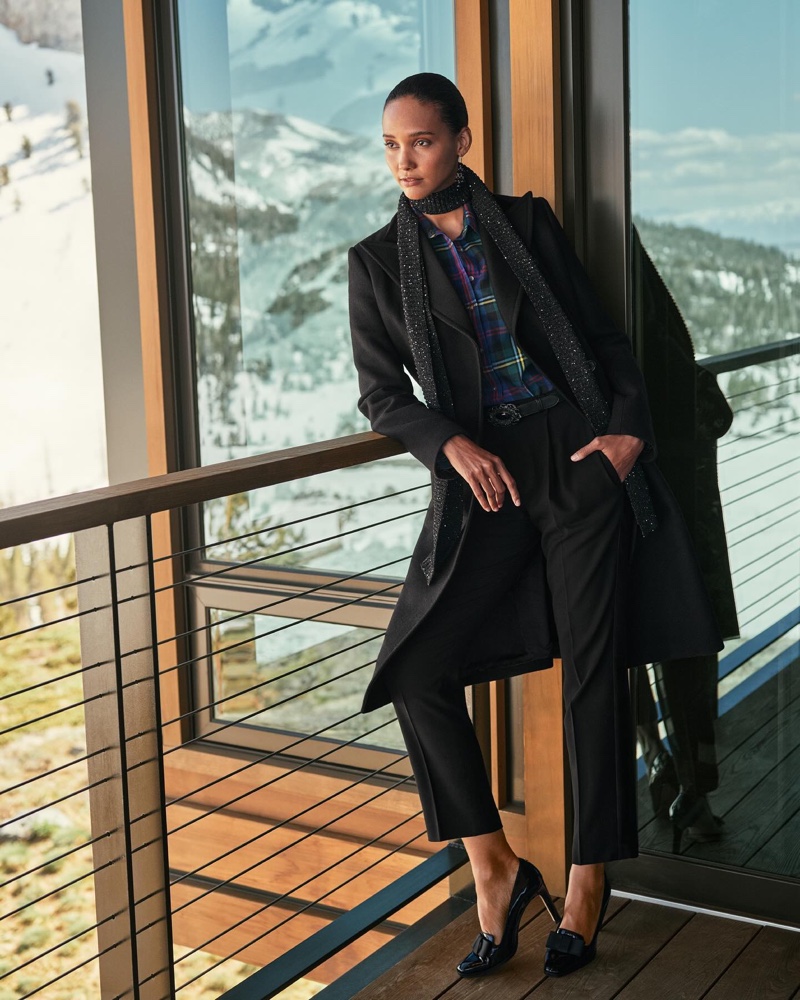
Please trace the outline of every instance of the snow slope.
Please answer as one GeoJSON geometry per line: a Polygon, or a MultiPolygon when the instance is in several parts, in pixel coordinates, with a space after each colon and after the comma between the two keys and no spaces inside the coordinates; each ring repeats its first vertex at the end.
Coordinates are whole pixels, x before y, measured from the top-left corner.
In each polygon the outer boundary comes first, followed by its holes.
{"type": "Polygon", "coordinates": [[[10,183],[0,191],[0,504],[9,505],[107,484],[100,340],[88,134],[83,128],[84,158],[80,159],[65,125],[67,100],[76,101],[85,117],[86,100],[83,56],[21,43],[12,31],[0,25],[0,105],[9,100],[14,107],[11,122],[0,106],[0,164],[8,164],[10,183]],[[25,159],[20,148],[26,135],[34,146],[30,158],[25,159]],[[46,69],[54,72],[55,84],[47,85],[46,69]]]}

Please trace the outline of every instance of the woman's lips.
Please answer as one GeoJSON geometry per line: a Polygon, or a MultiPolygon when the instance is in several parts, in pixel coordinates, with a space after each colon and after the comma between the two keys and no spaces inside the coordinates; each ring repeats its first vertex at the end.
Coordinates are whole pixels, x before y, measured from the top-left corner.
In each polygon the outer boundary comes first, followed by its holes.
{"type": "Polygon", "coordinates": [[[400,183],[405,186],[413,186],[421,183],[421,179],[414,177],[404,177],[400,179],[400,183]]]}

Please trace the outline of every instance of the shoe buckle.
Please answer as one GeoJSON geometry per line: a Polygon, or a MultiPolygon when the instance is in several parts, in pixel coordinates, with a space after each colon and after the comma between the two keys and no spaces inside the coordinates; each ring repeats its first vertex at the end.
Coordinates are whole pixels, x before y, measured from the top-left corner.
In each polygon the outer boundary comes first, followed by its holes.
{"type": "Polygon", "coordinates": [[[485,934],[485,932],[481,932],[476,939],[473,945],[473,951],[478,958],[482,961],[486,961],[495,945],[494,944],[493,936],[485,934]]]}

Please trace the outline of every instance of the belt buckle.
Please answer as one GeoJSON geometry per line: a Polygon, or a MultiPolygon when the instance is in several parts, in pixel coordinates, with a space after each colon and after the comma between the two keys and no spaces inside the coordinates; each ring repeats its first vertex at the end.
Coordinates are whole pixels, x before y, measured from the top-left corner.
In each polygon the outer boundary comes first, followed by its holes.
{"type": "Polygon", "coordinates": [[[511,403],[503,403],[489,409],[487,416],[491,424],[499,426],[509,426],[521,421],[521,413],[515,404],[511,403]]]}

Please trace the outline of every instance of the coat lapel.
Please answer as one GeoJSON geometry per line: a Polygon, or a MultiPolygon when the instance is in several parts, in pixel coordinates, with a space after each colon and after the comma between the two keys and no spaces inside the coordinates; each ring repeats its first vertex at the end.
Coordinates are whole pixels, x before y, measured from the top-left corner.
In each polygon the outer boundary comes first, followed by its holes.
{"type": "MultiPolygon", "coordinates": [[[[428,239],[422,234],[421,239],[423,262],[427,276],[431,310],[435,317],[477,342],[469,317],[428,239]]],[[[515,329],[524,293],[520,284],[481,222],[479,229],[492,285],[501,314],[510,331],[515,329]]],[[[363,246],[370,251],[386,272],[400,286],[396,219],[387,227],[385,239],[368,241],[363,246]]],[[[532,232],[531,198],[517,198],[506,215],[527,246],[531,246],[532,232]]]]}
{"type": "MultiPolygon", "coordinates": [[[[427,276],[430,306],[432,314],[438,319],[468,337],[473,343],[477,343],[475,334],[465,308],[447,276],[427,238],[421,233],[421,245],[423,264],[427,276]]],[[[383,240],[371,240],[361,245],[370,252],[399,288],[400,282],[398,251],[396,236],[396,226],[394,222],[387,232],[387,238],[383,240]]]]}
{"type": "MultiPolygon", "coordinates": [[[[489,234],[484,224],[479,221],[479,230],[486,258],[490,280],[498,307],[507,327],[514,334],[524,293],[521,285],[489,234]]],[[[522,237],[526,245],[530,247],[530,227],[531,223],[530,212],[524,211],[530,199],[519,199],[508,214],[509,219],[522,237]]]]}

